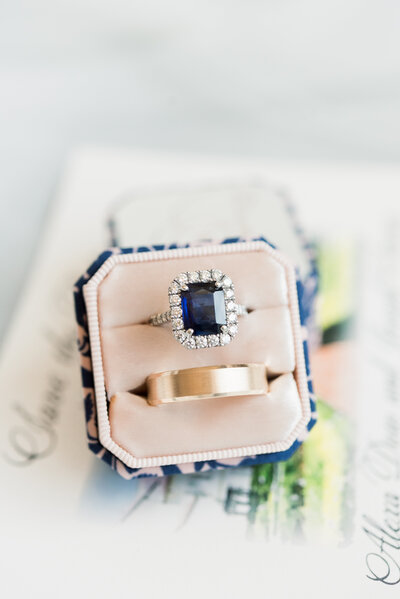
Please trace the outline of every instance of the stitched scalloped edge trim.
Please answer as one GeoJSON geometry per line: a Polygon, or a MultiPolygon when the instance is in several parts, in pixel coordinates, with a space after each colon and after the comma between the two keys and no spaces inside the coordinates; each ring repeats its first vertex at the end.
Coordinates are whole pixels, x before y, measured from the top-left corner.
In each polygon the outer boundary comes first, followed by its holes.
{"type": "Polygon", "coordinates": [[[130,468],[141,468],[183,464],[193,462],[237,458],[284,451],[290,447],[304,430],[310,418],[310,408],[306,369],[303,349],[304,333],[300,320],[295,270],[287,258],[263,241],[229,243],[228,244],[172,249],[130,254],[118,254],[110,256],[83,287],[83,291],[87,312],[96,400],[99,440],[103,446],[130,468]],[[265,251],[284,267],[288,285],[288,292],[296,362],[295,376],[299,392],[302,414],[301,418],[286,440],[281,441],[229,449],[142,458],[136,458],[112,440],[108,415],[98,314],[98,286],[116,265],[120,264],[166,260],[177,258],[247,252],[265,251]]]}

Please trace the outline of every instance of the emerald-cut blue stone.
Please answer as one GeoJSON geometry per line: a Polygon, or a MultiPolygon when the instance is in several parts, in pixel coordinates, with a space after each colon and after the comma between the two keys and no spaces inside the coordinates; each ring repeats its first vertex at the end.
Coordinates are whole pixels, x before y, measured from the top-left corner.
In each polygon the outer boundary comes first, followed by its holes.
{"type": "Polygon", "coordinates": [[[204,335],[219,334],[222,326],[226,324],[226,315],[224,294],[223,290],[215,288],[215,283],[196,283],[188,285],[188,290],[181,292],[181,301],[183,316],[183,320],[185,329],[193,329],[195,336],[200,335],[204,335]]]}

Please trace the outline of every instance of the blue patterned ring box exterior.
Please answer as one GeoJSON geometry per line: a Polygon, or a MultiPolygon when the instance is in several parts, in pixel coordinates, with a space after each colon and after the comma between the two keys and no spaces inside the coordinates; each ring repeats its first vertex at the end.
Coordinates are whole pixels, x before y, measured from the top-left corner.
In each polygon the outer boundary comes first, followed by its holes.
{"type": "MultiPolygon", "coordinates": [[[[316,422],[316,409],[310,370],[307,332],[315,327],[313,321],[315,300],[317,289],[317,273],[314,260],[309,245],[305,246],[306,251],[310,251],[310,270],[305,280],[301,280],[296,270],[296,287],[299,311],[300,324],[302,331],[302,347],[307,384],[307,394],[310,407],[308,423],[286,450],[228,459],[196,461],[187,463],[134,468],[127,465],[100,442],[96,403],[96,399],[87,311],[83,292],[83,288],[109,258],[116,255],[177,249],[177,244],[170,245],[143,246],[135,248],[113,248],[102,253],[77,282],[74,288],[75,311],[78,328],[78,344],[81,360],[81,371],[88,444],[90,449],[97,457],[105,462],[125,479],[153,476],[157,477],[180,473],[194,473],[243,466],[251,466],[263,463],[283,461],[289,458],[298,448],[316,422]]],[[[229,244],[249,241],[241,238],[222,239],[221,244],[229,244]]],[[[259,237],[251,241],[260,241],[275,249],[265,238],[259,237]]],[[[193,246],[187,244],[179,247],[187,248],[193,246]]]]}

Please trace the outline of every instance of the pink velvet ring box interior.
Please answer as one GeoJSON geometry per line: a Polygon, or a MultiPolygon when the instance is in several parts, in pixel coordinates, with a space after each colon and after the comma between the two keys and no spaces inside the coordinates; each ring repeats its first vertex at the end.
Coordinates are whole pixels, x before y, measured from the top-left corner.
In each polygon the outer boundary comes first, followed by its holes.
{"type": "Polygon", "coordinates": [[[77,309],[87,413],[89,442],[93,439],[97,454],[107,461],[125,477],[168,474],[172,472],[194,472],[211,463],[224,467],[248,464],[251,459],[289,454],[304,438],[315,419],[305,339],[308,332],[302,322],[295,269],[283,255],[263,240],[258,240],[141,252],[113,249],[97,269],[89,272],[83,285],[84,315],[77,309]],[[187,349],[174,338],[169,325],[155,327],[146,323],[149,315],[168,308],[168,286],[178,273],[211,268],[221,269],[234,281],[237,300],[252,310],[239,320],[239,333],[227,346],[195,350],[187,349]],[[194,367],[255,362],[265,364],[270,378],[269,393],[262,396],[245,396],[172,403],[158,407],[150,406],[142,395],[131,391],[142,387],[150,373],[194,367]]]}

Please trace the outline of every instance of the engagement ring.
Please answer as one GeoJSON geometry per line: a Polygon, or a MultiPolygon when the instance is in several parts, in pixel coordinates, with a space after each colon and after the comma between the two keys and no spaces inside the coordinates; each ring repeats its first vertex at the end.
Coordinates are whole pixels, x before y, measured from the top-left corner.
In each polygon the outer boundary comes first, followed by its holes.
{"type": "Polygon", "coordinates": [[[180,273],[171,283],[168,290],[170,307],[167,311],[155,314],[150,317],[149,322],[154,326],[159,326],[170,322],[174,336],[181,344],[190,349],[197,349],[227,345],[236,336],[238,329],[238,317],[248,313],[246,307],[236,302],[233,281],[219,269],[212,269],[180,273]]]}

